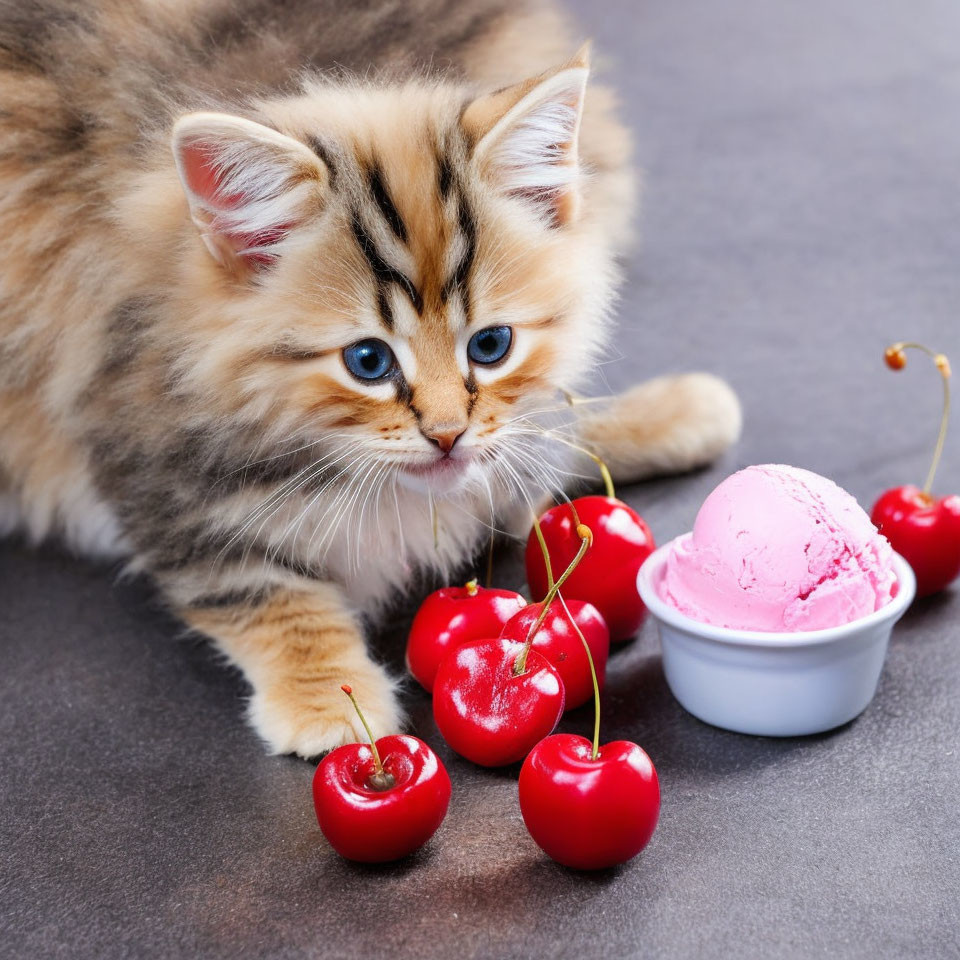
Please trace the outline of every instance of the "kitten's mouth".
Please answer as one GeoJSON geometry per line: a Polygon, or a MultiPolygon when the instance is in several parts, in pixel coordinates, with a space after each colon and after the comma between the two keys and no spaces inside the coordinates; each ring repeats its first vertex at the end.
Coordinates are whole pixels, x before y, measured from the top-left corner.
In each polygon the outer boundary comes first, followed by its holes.
{"type": "Polygon", "coordinates": [[[471,472],[472,463],[469,457],[457,457],[446,455],[424,462],[415,462],[404,464],[399,477],[407,479],[405,485],[414,489],[429,490],[435,493],[450,492],[459,488],[471,472]]]}
{"type": "Polygon", "coordinates": [[[463,458],[455,458],[449,455],[445,455],[424,463],[412,463],[404,465],[403,470],[417,477],[448,477],[456,475],[466,470],[469,462],[463,458]]]}

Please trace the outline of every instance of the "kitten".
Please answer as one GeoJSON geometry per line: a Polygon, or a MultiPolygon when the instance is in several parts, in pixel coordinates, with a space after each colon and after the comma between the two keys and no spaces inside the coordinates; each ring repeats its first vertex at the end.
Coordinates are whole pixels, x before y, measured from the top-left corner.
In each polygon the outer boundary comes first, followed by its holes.
{"type": "MultiPolygon", "coordinates": [[[[360,734],[338,684],[352,683],[378,736],[401,723],[392,681],[367,655],[358,622],[425,571],[447,571],[475,554],[490,529],[560,478],[528,417],[580,383],[605,342],[631,200],[627,136],[614,117],[610,93],[587,85],[588,53],[575,54],[562,18],[547,4],[499,0],[343,3],[338,0],[0,0],[0,525],[37,539],[56,533],[87,553],[128,557],[132,569],[148,572],[188,626],[210,637],[251,682],[250,721],[271,750],[314,756],[360,734]]],[[[615,410],[583,420],[581,438],[602,448],[622,477],[695,466],[718,454],[737,435],[740,412],[727,386],[704,374],[637,387],[615,410]]]]}

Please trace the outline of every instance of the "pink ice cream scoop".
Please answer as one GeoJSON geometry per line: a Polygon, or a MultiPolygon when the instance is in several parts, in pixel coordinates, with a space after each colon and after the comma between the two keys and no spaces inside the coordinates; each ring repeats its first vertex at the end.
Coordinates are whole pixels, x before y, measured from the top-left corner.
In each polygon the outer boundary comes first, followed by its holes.
{"type": "Polygon", "coordinates": [[[807,631],[835,627],[867,615],[888,603],[898,590],[891,547],[853,497],[831,481],[807,470],[781,465],[750,466],[726,479],[707,497],[699,512],[692,533],[677,540],[668,556],[658,588],[660,598],[691,618],[715,626],[754,631],[777,632],[807,631]]]}

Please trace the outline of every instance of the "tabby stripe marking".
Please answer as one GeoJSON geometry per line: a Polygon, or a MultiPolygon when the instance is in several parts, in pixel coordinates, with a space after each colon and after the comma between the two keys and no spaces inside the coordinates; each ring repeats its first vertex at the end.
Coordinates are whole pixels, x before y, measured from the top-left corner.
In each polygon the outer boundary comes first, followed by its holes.
{"type": "Polygon", "coordinates": [[[413,284],[405,275],[390,265],[377,250],[375,244],[363,226],[358,213],[354,211],[351,218],[352,232],[374,275],[378,285],[378,304],[383,322],[388,329],[393,330],[393,319],[388,307],[386,289],[391,283],[400,286],[418,313],[422,313],[423,305],[422,297],[413,284]]]}
{"type": "Polygon", "coordinates": [[[388,193],[382,177],[382,173],[379,167],[374,167],[369,176],[369,189],[382,215],[389,225],[391,230],[398,240],[405,244],[408,238],[406,226],[396,207],[388,193]]]}
{"type": "Polygon", "coordinates": [[[289,361],[309,361],[323,358],[333,352],[332,350],[317,350],[288,343],[278,343],[261,355],[266,360],[289,361]]]}
{"type": "Polygon", "coordinates": [[[467,416],[470,416],[477,401],[479,392],[479,386],[472,371],[464,380],[464,385],[468,393],[467,410],[467,416]]]}
{"type": "Polygon", "coordinates": [[[216,592],[199,595],[188,601],[184,606],[188,609],[221,608],[238,606],[255,607],[263,605],[275,591],[275,587],[263,587],[261,588],[244,588],[226,589],[222,592],[216,592]]]}
{"type": "Polygon", "coordinates": [[[325,165],[328,172],[329,182],[331,189],[335,188],[338,177],[338,172],[331,153],[325,144],[318,137],[311,137],[308,142],[309,145],[313,151],[325,165]]]}
{"type": "Polygon", "coordinates": [[[441,198],[445,200],[448,196],[451,190],[453,179],[453,172],[451,163],[446,155],[438,155],[437,159],[438,169],[438,187],[441,198]]]}
{"type": "Polygon", "coordinates": [[[477,244],[475,223],[469,206],[461,191],[458,191],[458,227],[465,241],[465,247],[462,257],[451,275],[442,288],[441,297],[445,303],[455,291],[460,293],[467,321],[469,323],[470,301],[468,282],[476,255],[477,244]]]}

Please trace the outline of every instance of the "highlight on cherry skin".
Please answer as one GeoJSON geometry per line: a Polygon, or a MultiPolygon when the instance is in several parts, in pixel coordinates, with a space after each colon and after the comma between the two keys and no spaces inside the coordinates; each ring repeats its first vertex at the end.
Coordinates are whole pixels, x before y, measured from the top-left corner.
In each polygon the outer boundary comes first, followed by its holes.
{"type": "Polygon", "coordinates": [[[430,594],[420,606],[413,620],[407,642],[406,661],[409,671],[429,693],[433,690],[434,682],[440,663],[451,649],[470,641],[499,636],[504,625],[527,604],[524,598],[516,591],[479,586],[475,578],[462,586],[444,587],[430,594]]]}
{"type": "Polygon", "coordinates": [[[313,798],[319,827],[336,852],[347,859],[369,863],[388,862],[409,855],[424,845],[434,834],[446,815],[451,795],[450,777],[436,753],[423,741],[412,735],[400,734],[381,737],[376,742],[348,684],[340,688],[350,698],[369,737],[369,743],[352,743],[334,749],[318,765],[313,781],[313,798]]]}

